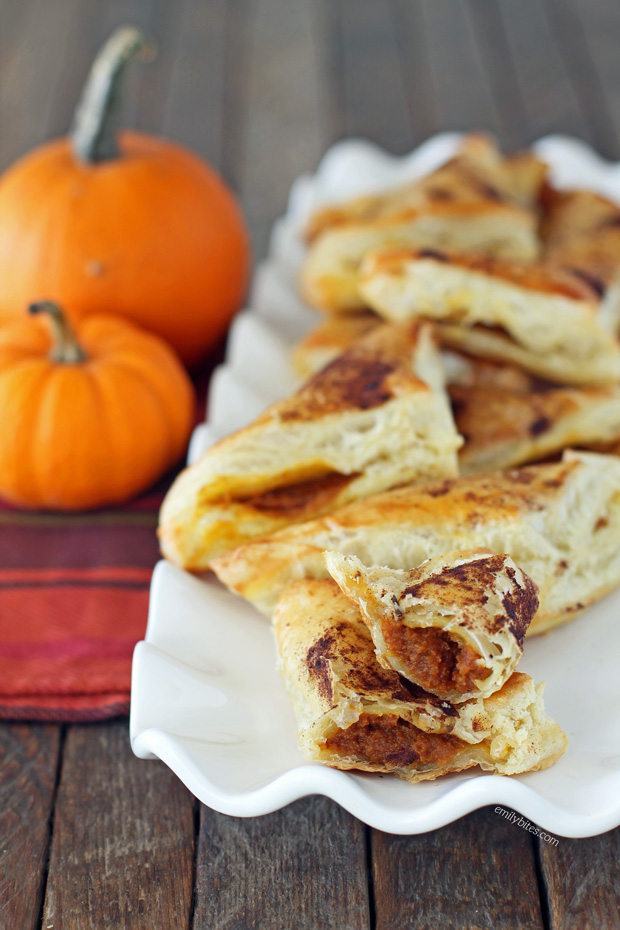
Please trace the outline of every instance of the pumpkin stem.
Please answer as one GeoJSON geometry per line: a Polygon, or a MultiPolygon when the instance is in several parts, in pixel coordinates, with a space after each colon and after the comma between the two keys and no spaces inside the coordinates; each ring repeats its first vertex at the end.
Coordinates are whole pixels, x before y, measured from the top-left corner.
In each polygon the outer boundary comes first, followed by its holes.
{"type": "Polygon", "coordinates": [[[142,61],[151,61],[155,54],[155,44],[136,28],[131,26],[122,26],[116,29],[100,49],[91,68],[76,109],[70,134],[74,154],[81,161],[91,164],[118,158],[120,154],[116,136],[119,127],[122,104],[123,79],[128,63],[135,57],[142,61]]]}
{"type": "Polygon", "coordinates": [[[32,314],[45,314],[51,323],[52,333],[52,348],[49,356],[53,361],[70,364],[78,363],[87,359],[87,355],[78,342],[74,332],[60,306],[50,301],[41,301],[31,304],[28,308],[28,312],[32,314]]]}

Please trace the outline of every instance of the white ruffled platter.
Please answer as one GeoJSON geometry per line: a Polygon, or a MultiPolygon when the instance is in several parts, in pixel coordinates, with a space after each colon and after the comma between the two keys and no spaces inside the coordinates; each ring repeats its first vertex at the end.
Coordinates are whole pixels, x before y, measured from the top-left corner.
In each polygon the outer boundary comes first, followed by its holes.
{"type": "MultiPolygon", "coordinates": [[[[563,628],[526,642],[525,654],[519,669],[546,683],[545,701],[549,713],[563,726],[571,741],[567,752],[552,769],[512,778],[468,772],[413,786],[394,777],[337,771],[305,760],[297,748],[294,717],[275,667],[275,648],[268,622],[251,607],[210,578],[196,578],[162,561],[154,571],[147,631],[134,653],[130,731],[133,750],[140,758],[161,758],[203,803],[224,814],[249,817],[274,811],[305,795],[320,794],[330,797],[367,824],[390,833],[413,834],[435,829],[487,804],[513,808],[542,829],[562,836],[581,837],[602,833],[620,824],[620,591],[615,592],[563,628]]],[[[298,384],[289,364],[290,347],[317,323],[317,317],[297,296],[296,279],[304,251],[300,233],[310,212],[319,205],[403,182],[432,170],[456,151],[460,135],[441,133],[404,158],[394,158],[361,140],[338,143],[327,153],[314,176],[304,176],[293,184],[286,215],[274,226],[268,258],[257,271],[249,308],[236,319],[231,331],[226,362],[213,375],[206,423],[194,432],[188,459],[193,462],[212,442],[250,422],[266,406],[287,395],[298,384]]],[[[586,145],[568,138],[550,135],[533,147],[548,162],[555,185],[590,187],[620,203],[620,165],[605,163],[586,145]]]]}

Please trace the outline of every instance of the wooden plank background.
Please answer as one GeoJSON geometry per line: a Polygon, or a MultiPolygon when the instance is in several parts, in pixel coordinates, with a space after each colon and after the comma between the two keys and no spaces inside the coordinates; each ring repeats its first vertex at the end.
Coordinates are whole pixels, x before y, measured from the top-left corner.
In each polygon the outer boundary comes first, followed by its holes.
{"type": "MultiPolygon", "coordinates": [[[[216,166],[238,193],[249,222],[257,259],[264,257],[273,220],[284,210],[289,185],[299,173],[314,170],[323,151],[338,138],[358,134],[400,154],[440,129],[488,129],[508,148],[523,146],[549,131],[569,133],[587,140],[609,158],[620,159],[620,6],[611,0],[119,0],[0,0],[0,170],[34,145],[66,131],[80,87],[95,50],[115,25],[133,21],[158,37],[161,52],[155,64],[134,71],[127,122],[191,146],[216,166]]],[[[368,829],[328,800],[312,797],[262,819],[225,818],[200,806],[162,764],[140,762],[130,754],[125,721],[95,726],[0,726],[0,930],[135,928],[214,930],[335,928],[357,930],[513,928],[517,930],[609,930],[620,927],[620,830],[588,840],[544,844],[485,809],[439,831],[416,837],[393,837],[368,829]]]]}

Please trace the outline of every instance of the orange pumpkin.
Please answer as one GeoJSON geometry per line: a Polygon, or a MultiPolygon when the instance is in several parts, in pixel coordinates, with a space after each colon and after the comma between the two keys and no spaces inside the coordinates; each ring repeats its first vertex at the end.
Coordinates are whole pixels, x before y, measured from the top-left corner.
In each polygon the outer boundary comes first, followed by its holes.
{"type": "Polygon", "coordinates": [[[245,292],[249,267],[249,244],[243,220],[233,196],[213,170],[194,154],[163,139],[132,132],[117,134],[120,81],[128,60],[145,48],[146,39],[137,30],[125,26],[112,35],[97,57],[78,107],[71,136],[43,145],[16,162],[0,180],[0,322],[19,317],[32,296],[52,295],[64,305],[74,322],[89,314],[113,312],[130,319],[165,338],[188,366],[197,363],[223,335],[245,292]]]}
{"type": "Polygon", "coordinates": [[[31,306],[31,312],[47,315],[53,326],[53,333],[38,320],[25,319],[0,328],[0,494],[12,503],[29,508],[79,510],[123,502],[149,486],[183,454],[192,426],[195,394],[181,362],[161,339],[123,320],[110,316],[90,317],[80,325],[78,342],[60,309],[55,304],[41,303],[31,306]]]}

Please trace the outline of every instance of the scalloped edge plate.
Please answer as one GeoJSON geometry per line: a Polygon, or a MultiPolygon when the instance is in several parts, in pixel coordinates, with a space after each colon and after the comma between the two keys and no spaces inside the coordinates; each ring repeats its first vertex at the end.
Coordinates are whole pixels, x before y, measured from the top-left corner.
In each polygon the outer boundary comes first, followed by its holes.
{"type": "MultiPolygon", "coordinates": [[[[469,772],[415,785],[390,777],[338,771],[304,760],[297,747],[293,714],[275,668],[275,648],[268,622],[251,607],[210,578],[197,578],[161,561],[153,574],[146,640],[137,644],[133,660],[130,732],[133,751],[141,758],[161,758],[203,803],[224,814],[249,817],[274,811],[303,796],[322,793],[371,826],[391,833],[414,834],[438,828],[480,807],[492,804],[515,809],[545,830],[572,838],[599,834],[620,824],[620,721],[614,712],[620,705],[620,680],[616,659],[620,644],[620,590],[585,612],[579,619],[547,636],[528,641],[520,669],[547,683],[546,706],[570,736],[570,749],[552,769],[512,778],[469,772]]],[[[398,183],[425,173],[452,155],[461,135],[444,133],[432,138],[405,158],[395,158],[358,139],[339,143],[327,152],[315,175],[302,177],[293,184],[286,215],[274,225],[268,258],[257,270],[250,309],[239,316],[231,329],[226,362],[213,374],[206,422],[194,432],[188,458],[194,462],[211,443],[251,421],[262,409],[289,393],[297,384],[288,362],[290,347],[317,322],[317,316],[300,302],[294,286],[304,251],[300,233],[310,212],[320,204],[398,183]]],[[[548,161],[555,184],[587,186],[620,202],[620,165],[603,162],[590,148],[574,139],[550,135],[533,146],[548,161]]]]}

